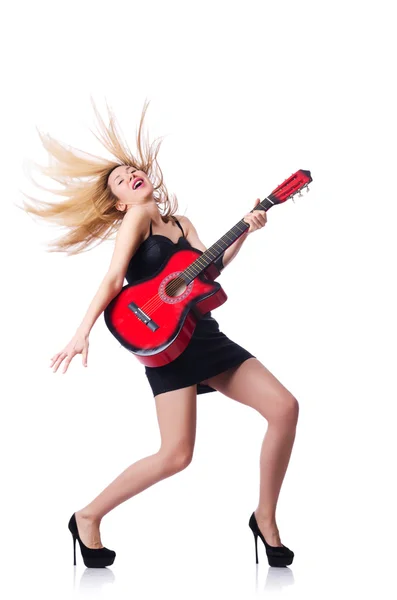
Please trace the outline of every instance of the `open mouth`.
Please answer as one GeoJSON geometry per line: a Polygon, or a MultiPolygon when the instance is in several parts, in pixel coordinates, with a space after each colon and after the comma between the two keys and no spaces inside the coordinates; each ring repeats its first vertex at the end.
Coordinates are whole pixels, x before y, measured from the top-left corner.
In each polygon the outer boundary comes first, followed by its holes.
{"type": "Polygon", "coordinates": [[[133,184],[132,189],[135,190],[144,185],[144,180],[141,178],[139,178],[135,180],[133,184]]]}

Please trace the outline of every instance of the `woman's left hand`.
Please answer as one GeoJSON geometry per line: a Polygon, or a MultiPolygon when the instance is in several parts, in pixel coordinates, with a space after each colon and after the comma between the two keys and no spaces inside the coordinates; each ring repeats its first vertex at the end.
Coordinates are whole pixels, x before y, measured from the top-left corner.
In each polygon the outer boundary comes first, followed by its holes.
{"type": "MultiPolygon", "coordinates": [[[[266,224],[267,220],[267,214],[265,210],[257,209],[259,210],[254,210],[243,217],[243,220],[249,224],[250,226],[248,230],[244,233],[247,235],[261,228],[266,224]]],[[[257,198],[256,203],[255,201],[255,206],[260,202],[260,198],[257,198]]]]}

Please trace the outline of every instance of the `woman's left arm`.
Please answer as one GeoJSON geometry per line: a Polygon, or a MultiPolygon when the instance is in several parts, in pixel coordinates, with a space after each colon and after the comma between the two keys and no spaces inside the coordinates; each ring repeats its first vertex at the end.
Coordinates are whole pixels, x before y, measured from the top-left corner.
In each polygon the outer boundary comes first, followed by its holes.
{"type": "MultiPolygon", "coordinates": [[[[256,210],[250,212],[243,217],[243,220],[251,226],[231,245],[224,252],[217,260],[217,266],[223,268],[229,264],[238,253],[242,245],[249,234],[263,227],[267,221],[267,214],[265,210],[256,210]]],[[[186,233],[186,237],[192,246],[204,252],[208,249],[206,248],[199,238],[196,229],[187,217],[183,216],[184,217],[178,217],[186,233]]],[[[255,201],[255,206],[260,202],[259,198],[255,201]]]]}

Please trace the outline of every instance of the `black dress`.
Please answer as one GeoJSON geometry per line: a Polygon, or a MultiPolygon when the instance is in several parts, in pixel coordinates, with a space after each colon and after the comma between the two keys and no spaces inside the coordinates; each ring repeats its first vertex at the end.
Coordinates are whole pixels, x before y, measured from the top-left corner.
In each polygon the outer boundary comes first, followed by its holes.
{"type": "MultiPolygon", "coordinates": [[[[210,311],[200,318],[187,347],[175,360],[163,366],[157,367],[151,367],[145,366],[145,372],[154,396],[161,393],[197,384],[197,394],[212,392],[217,390],[201,382],[241,363],[247,359],[255,356],[233,341],[220,331],[218,323],[212,316],[210,311]]],[[[176,245],[182,248],[193,248],[185,237],[182,227],[177,219],[172,217],[183,233],[176,244],[168,237],[158,234],[152,234],[152,223],[150,223],[150,235],[141,244],[131,259],[125,276],[128,283],[132,283],[155,272],[174,249],[176,245]]],[[[218,267],[222,268],[222,255],[218,261],[218,267]]]]}

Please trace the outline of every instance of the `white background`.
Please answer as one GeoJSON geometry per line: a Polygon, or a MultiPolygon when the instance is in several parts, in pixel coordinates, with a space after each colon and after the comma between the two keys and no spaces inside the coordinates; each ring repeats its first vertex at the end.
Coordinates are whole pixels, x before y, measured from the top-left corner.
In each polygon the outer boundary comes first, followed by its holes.
{"type": "Polygon", "coordinates": [[[10,2],[3,10],[1,128],[3,342],[2,361],[2,580],[9,598],[29,594],[66,599],[77,593],[94,597],[253,597],[267,592],[297,598],[345,598],[364,593],[395,598],[395,403],[396,143],[395,30],[391,2],[257,2],[92,2],[71,0],[64,2],[10,2]],[[206,246],[213,243],[298,168],[312,171],[310,193],[269,210],[267,227],[250,235],[235,259],[219,278],[229,300],[213,313],[224,333],[256,355],[300,401],[300,415],[295,445],[278,504],[277,520],[282,542],[294,550],[295,560],[290,569],[269,569],[263,546],[256,570],[254,540],[247,521],[257,504],[259,488],[259,453],[267,423],[258,413],[215,392],[198,397],[197,437],[193,462],[186,470],[150,488],[116,508],[101,521],[102,543],[118,552],[114,566],[104,570],[85,570],[78,546],[77,567],[73,570],[72,539],[66,525],[72,513],[84,506],[130,464],[158,449],[160,441],[154,400],[142,365],[112,338],[100,316],[91,333],[87,370],[76,356],[66,375],[49,370],[50,357],[68,342],[82,318],[108,266],[112,251],[111,242],[76,257],[46,253],[46,242],[58,235],[51,225],[36,222],[14,206],[21,201],[20,190],[40,196],[23,175],[24,159],[47,163],[35,126],[68,144],[98,155],[109,156],[89,130],[96,125],[89,98],[92,94],[106,120],[105,99],[111,104],[132,149],[144,99],[150,99],[145,128],[151,139],[165,135],[159,159],[169,191],[178,194],[179,213],[189,216],[206,246]]]}

